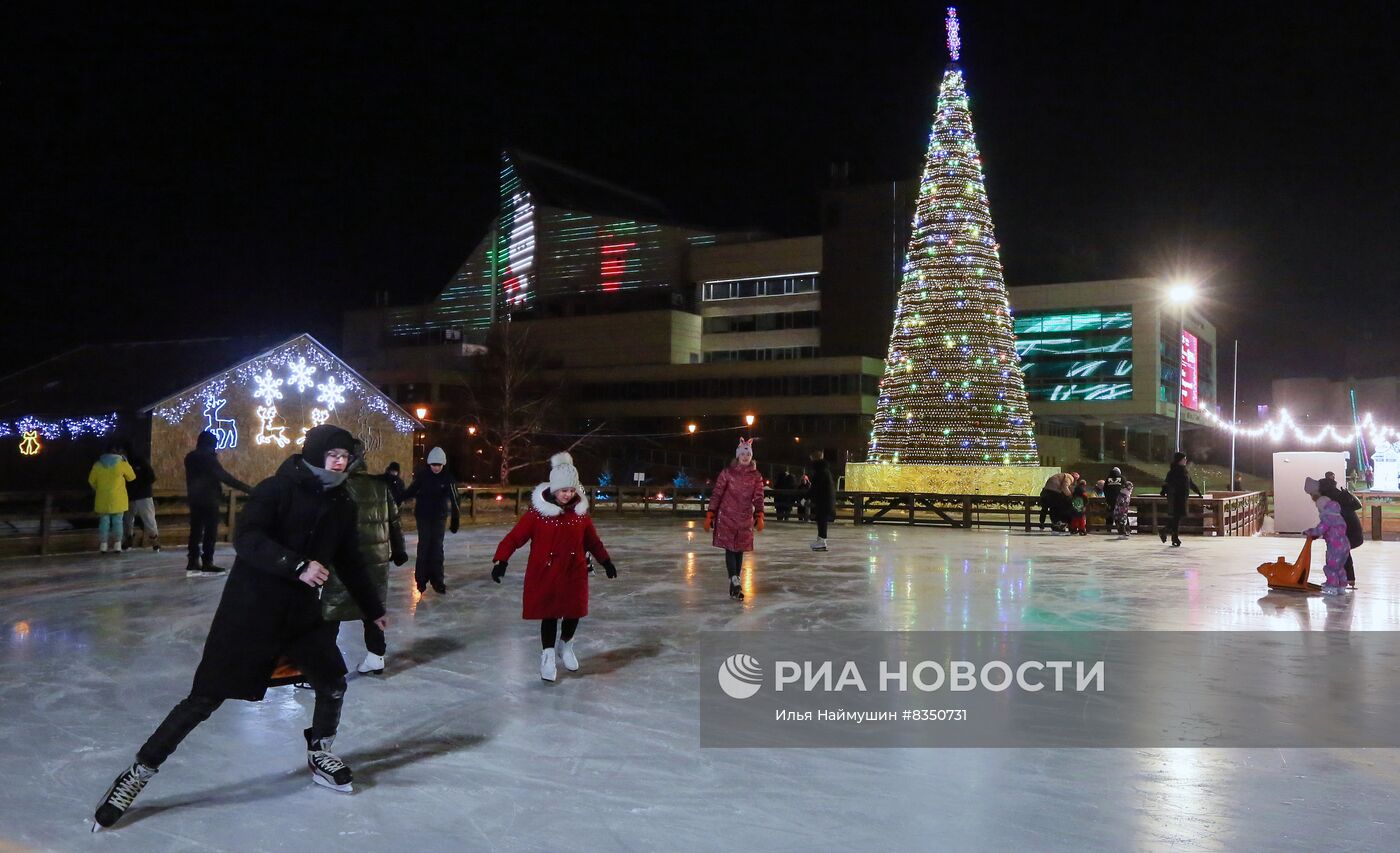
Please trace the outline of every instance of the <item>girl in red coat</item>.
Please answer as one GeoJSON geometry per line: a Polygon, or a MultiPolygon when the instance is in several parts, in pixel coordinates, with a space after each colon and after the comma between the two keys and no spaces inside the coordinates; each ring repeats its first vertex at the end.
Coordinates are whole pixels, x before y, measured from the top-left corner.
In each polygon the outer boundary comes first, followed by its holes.
{"type": "Polygon", "coordinates": [[[751,440],[741,439],[737,448],[735,462],[721,472],[715,483],[704,525],[705,530],[713,530],[712,544],[725,550],[730,597],[740,600],[744,598],[740,578],[743,553],[753,550],[754,530],[762,531],[764,526],[764,479],[754,463],[751,440]]]}
{"type": "Polygon", "coordinates": [[[552,456],[550,482],[538,485],[532,493],[532,506],[499,544],[494,556],[492,579],[499,584],[512,554],[530,541],[531,545],[524,583],[522,619],[540,620],[542,647],[540,673],[543,680],[552,682],[556,680],[557,662],[561,658],[566,669],[574,672],[580,668],[572,640],[579,621],[588,612],[588,570],[584,551],[591,554],[605,567],[607,578],[616,578],[617,572],[587,513],[589,503],[580,490],[579,475],[568,452],[552,456]],[[560,632],[558,622],[564,620],[560,632]]]}

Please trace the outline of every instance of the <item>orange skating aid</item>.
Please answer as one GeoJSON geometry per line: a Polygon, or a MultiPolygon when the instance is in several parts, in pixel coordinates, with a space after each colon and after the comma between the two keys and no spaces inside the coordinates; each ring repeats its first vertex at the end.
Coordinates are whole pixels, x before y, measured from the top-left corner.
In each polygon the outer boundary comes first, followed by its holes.
{"type": "Polygon", "coordinates": [[[1312,539],[1306,539],[1296,563],[1287,563],[1285,557],[1279,556],[1275,562],[1259,565],[1257,571],[1266,577],[1270,589],[1281,590],[1320,591],[1320,585],[1306,581],[1310,570],[1312,539]]]}

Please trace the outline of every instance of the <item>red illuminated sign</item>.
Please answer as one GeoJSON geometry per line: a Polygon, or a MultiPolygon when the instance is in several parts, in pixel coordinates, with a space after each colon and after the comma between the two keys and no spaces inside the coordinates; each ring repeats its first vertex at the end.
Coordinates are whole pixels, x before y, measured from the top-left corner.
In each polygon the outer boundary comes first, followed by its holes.
{"type": "Polygon", "coordinates": [[[1198,359],[1198,340],[1195,335],[1183,330],[1181,340],[1180,388],[1180,404],[1189,410],[1197,410],[1199,406],[1198,359]]]}

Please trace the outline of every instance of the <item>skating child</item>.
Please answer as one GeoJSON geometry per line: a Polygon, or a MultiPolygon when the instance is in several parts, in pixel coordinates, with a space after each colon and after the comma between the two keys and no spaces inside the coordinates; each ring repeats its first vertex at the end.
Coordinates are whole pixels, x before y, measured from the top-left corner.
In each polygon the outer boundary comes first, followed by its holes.
{"type": "Polygon", "coordinates": [[[1115,498],[1112,513],[1112,526],[1123,536],[1128,536],[1131,499],[1133,493],[1134,485],[1131,481],[1122,478],[1115,498]]]}
{"type": "Polygon", "coordinates": [[[1320,517],[1320,524],[1305,532],[1309,539],[1323,538],[1326,543],[1325,582],[1321,591],[1327,595],[1340,595],[1345,592],[1347,581],[1345,569],[1351,548],[1347,534],[1347,526],[1339,504],[1333,499],[1321,494],[1319,481],[1308,477],[1305,483],[1305,490],[1315,501],[1320,517]]]}
{"type": "Polygon", "coordinates": [[[1069,530],[1072,535],[1087,535],[1088,484],[1086,480],[1080,479],[1075,483],[1070,502],[1070,519],[1069,530]]]}
{"type": "Polygon", "coordinates": [[[551,459],[550,482],[539,484],[532,493],[531,508],[497,546],[491,578],[499,584],[513,553],[529,542],[530,550],[524,581],[522,619],[540,621],[542,648],[540,674],[544,681],[555,682],[560,659],[569,672],[580,669],[573,639],[580,619],[588,614],[588,553],[604,566],[608,579],[616,578],[617,572],[588,514],[589,503],[581,491],[578,472],[569,453],[557,453],[551,459]]]}
{"type": "Polygon", "coordinates": [[[754,549],[754,530],[763,531],[764,481],[754,462],[751,440],[741,439],[736,450],[735,461],[723,470],[718,477],[712,492],[704,526],[707,531],[713,530],[712,544],[725,550],[730,596],[738,601],[744,598],[740,577],[743,553],[754,549]]]}
{"type": "Polygon", "coordinates": [[[294,454],[254,489],[240,517],[235,544],[237,556],[213,620],[189,696],[179,702],[136,754],[136,762],[116,778],[96,810],[94,830],[115,824],[177,746],[227,699],[261,701],[282,655],[293,659],[316,692],[311,728],[305,730],[308,765],[315,783],[349,793],[353,776],[349,767],[330,751],[337,731],[346,685],[346,669],[336,642],[337,624],[324,622],[318,588],[329,578],[331,564],[366,618],[385,629],[384,609],[359,555],[355,505],[343,485],[353,445],[352,435],[340,427],[323,425],[308,431],[302,454],[294,454]]]}

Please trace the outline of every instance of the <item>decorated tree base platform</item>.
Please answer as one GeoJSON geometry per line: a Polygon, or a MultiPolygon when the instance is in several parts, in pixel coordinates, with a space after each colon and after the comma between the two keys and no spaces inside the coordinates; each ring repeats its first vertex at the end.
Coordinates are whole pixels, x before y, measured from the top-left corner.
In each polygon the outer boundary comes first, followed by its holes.
{"type": "Polygon", "coordinates": [[[851,463],[846,466],[844,491],[941,494],[1020,495],[1038,495],[1049,477],[1061,471],[1057,467],[948,465],[900,463],[851,463]]]}

